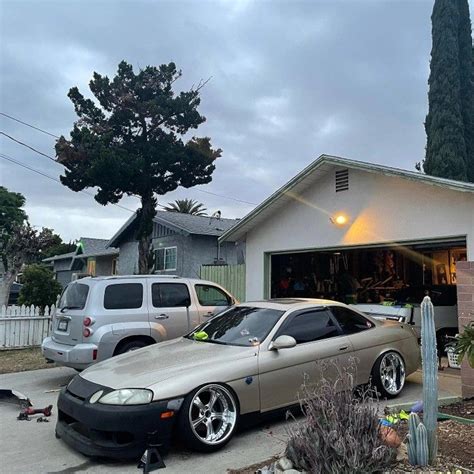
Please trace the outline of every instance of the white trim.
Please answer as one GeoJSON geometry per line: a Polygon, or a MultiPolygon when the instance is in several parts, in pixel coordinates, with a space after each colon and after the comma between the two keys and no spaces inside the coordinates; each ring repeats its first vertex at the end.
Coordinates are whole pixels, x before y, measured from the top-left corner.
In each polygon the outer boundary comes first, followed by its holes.
{"type": "MultiPolygon", "coordinates": [[[[177,246],[172,246],[168,247],[159,247],[153,250],[155,254],[158,251],[162,250],[164,251],[163,260],[163,264],[165,267],[166,263],[166,254],[168,250],[175,249],[176,251],[175,256],[176,256],[175,260],[175,264],[174,268],[167,268],[159,269],[155,268],[155,272],[161,272],[176,271],[177,269],[177,246]]],[[[156,256],[155,258],[155,263],[156,261],[156,256]]]]}

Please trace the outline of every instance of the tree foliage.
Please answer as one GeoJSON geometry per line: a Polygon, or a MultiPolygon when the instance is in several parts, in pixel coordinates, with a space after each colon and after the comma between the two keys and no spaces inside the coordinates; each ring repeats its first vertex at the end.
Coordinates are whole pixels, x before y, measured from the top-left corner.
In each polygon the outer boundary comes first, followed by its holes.
{"type": "Polygon", "coordinates": [[[206,215],[206,209],[203,204],[192,199],[178,199],[173,202],[169,203],[164,209],[169,212],[173,212],[189,214],[198,216],[202,216],[206,215]]]}
{"type": "Polygon", "coordinates": [[[426,157],[423,166],[426,174],[465,181],[474,179],[474,98],[472,38],[468,4],[466,0],[435,0],[432,17],[432,31],[433,43],[431,55],[431,71],[429,79],[429,112],[426,118],[425,127],[427,135],[426,157]]]}
{"type": "Polygon", "coordinates": [[[173,85],[182,75],[173,62],[156,67],[148,66],[135,74],[131,65],[122,60],[113,79],[95,73],[89,85],[96,101],[84,97],[75,86],[67,94],[73,103],[78,117],[71,132],[71,140],[66,140],[62,135],[56,145],[57,160],[65,166],[66,172],[61,178],[61,182],[76,192],[88,187],[97,187],[95,198],[101,204],[116,203],[125,195],[141,197],[141,207],[137,212],[137,238],[139,242],[139,273],[148,273],[148,259],[153,222],[156,211],[156,194],[162,195],[180,186],[189,187],[210,182],[215,160],[221,155],[221,149],[212,149],[209,137],[193,137],[185,142],[184,137],[190,130],[195,129],[206,120],[198,111],[202,83],[188,91],[174,93],[173,85]]]}
{"type": "Polygon", "coordinates": [[[18,300],[19,304],[32,305],[40,307],[43,310],[45,306],[50,306],[56,302],[58,296],[62,290],[60,283],[54,278],[54,273],[48,268],[42,265],[36,264],[28,265],[23,272],[22,279],[23,286],[21,288],[18,300]]]}

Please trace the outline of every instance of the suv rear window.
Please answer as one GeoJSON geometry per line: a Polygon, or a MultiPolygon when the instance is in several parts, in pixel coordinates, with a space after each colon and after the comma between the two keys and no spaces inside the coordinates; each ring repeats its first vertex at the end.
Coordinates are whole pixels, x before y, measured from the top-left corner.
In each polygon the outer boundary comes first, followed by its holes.
{"type": "Polygon", "coordinates": [[[106,287],[104,295],[104,309],[136,309],[142,307],[143,299],[143,285],[140,283],[120,283],[118,284],[111,284],[106,287]]]}
{"type": "Polygon", "coordinates": [[[61,296],[59,303],[59,309],[83,309],[86,303],[87,298],[89,291],[89,286],[85,284],[77,283],[70,283],[64,290],[61,296]]]}

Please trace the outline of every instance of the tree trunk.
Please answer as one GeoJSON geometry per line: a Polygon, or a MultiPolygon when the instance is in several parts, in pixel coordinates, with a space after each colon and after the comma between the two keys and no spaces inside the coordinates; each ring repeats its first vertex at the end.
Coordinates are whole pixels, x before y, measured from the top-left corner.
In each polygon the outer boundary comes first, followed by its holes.
{"type": "Polygon", "coordinates": [[[137,213],[138,225],[136,237],[138,241],[138,266],[139,274],[146,274],[150,273],[151,266],[151,242],[153,226],[153,219],[156,214],[156,200],[154,197],[152,191],[143,195],[141,199],[142,207],[137,213]]]}
{"type": "Polygon", "coordinates": [[[3,276],[3,277],[0,281],[0,307],[4,305],[8,305],[8,301],[11,287],[17,276],[17,272],[7,271],[3,276]]]}

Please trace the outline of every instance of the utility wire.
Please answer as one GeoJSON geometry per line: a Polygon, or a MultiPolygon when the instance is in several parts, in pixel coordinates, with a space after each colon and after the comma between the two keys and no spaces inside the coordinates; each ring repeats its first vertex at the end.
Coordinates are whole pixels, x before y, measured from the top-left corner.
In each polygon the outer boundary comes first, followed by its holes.
{"type": "MultiPolygon", "coordinates": [[[[38,174],[51,180],[59,183],[62,185],[61,181],[55,177],[45,173],[41,171],[31,167],[21,162],[16,160],[9,156],[2,153],[0,153],[0,158],[15,164],[28,170],[38,174]]],[[[111,203],[111,204],[129,212],[135,213],[135,211],[117,203],[111,203]]],[[[94,198],[94,194],[84,190],[78,191],[94,198]]]]}
{"type": "Polygon", "coordinates": [[[61,165],[55,158],[42,152],[27,144],[18,140],[15,138],[0,130],[0,134],[19,144],[28,148],[38,154],[45,157],[54,162],[61,165]]]}
{"type": "Polygon", "coordinates": [[[56,135],[49,132],[38,127],[23,121],[3,112],[0,112],[0,116],[1,115],[17,122],[48,135],[55,138],[59,138],[60,137],[56,135]]]}
{"type": "MultiPolygon", "coordinates": [[[[0,131],[0,135],[1,134],[21,145],[26,147],[35,152],[49,159],[62,166],[64,166],[53,157],[42,152],[34,148],[29,145],[18,140],[2,131],[0,131]]],[[[195,188],[197,191],[218,197],[242,203],[257,206],[257,203],[255,203],[228,196],[227,196],[212,192],[203,190],[198,188],[195,188]]],[[[58,136],[27,123],[6,114],[0,111],[0,114],[18,122],[47,134],[53,137],[58,138],[58,136]]]]}

